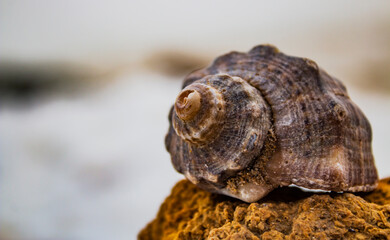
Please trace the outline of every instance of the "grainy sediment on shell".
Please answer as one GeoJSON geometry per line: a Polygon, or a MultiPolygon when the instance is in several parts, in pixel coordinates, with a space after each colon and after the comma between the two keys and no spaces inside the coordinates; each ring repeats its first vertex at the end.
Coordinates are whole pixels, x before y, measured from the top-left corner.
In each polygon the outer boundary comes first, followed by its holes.
{"type": "Polygon", "coordinates": [[[274,46],[260,45],[246,53],[232,52],[219,57],[208,67],[194,72],[187,76],[183,85],[183,89],[197,89],[202,97],[200,108],[196,116],[187,121],[185,117],[180,118],[173,109],[169,115],[170,127],[165,140],[166,148],[170,152],[173,164],[177,171],[184,174],[190,181],[207,190],[232,196],[248,202],[253,202],[263,197],[275,187],[293,184],[311,189],[358,192],[372,190],[376,187],[378,178],[371,147],[372,134],[370,124],[360,109],[351,101],[343,84],[318,67],[314,61],[304,58],[288,56],[278,51],[274,46]],[[257,163],[265,159],[261,155],[266,136],[272,128],[275,136],[275,150],[271,157],[266,157],[267,162],[257,163]],[[257,179],[264,179],[257,182],[249,182],[235,189],[232,179],[238,179],[260,165],[257,179]],[[216,90],[217,94],[197,88],[199,85],[216,90]],[[216,108],[219,103],[223,108],[216,108]]]}
{"type": "Polygon", "coordinates": [[[251,239],[255,240],[264,239],[276,240],[286,239],[390,239],[390,178],[380,180],[378,189],[360,196],[349,193],[338,194],[334,193],[325,193],[319,194],[304,192],[296,188],[284,188],[273,191],[266,197],[255,203],[245,203],[239,200],[201,190],[187,180],[180,181],[172,190],[171,194],[161,206],[156,218],[139,233],[138,240],[165,240],[174,239],[178,240],[191,239],[251,239]]]}
{"type": "Polygon", "coordinates": [[[270,180],[266,179],[266,176],[260,174],[265,171],[265,166],[267,162],[271,159],[272,155],[275,151],[276,147],[276,139],[272,128],[268,133],[267,138],[265,141],[264,146],[261,153],[260,159],[255,160],[253,166],[250,166],[239,172],[227,180],[227,187],[232,193],[237,193],[238,189],[248,183],[253,183],[257,185],[271,185],[270,180]]]}

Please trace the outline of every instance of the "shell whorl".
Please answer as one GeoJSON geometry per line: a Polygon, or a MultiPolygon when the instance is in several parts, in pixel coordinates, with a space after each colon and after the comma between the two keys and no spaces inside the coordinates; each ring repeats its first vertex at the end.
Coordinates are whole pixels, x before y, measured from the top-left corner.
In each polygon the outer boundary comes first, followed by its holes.
{"type": "Polygon", "coordinates": [[[377,183],[378,177],[371,148],[371,128],[367,119],[359,108],[351,101],[343,84],[318,67],[316,63],[309,59],[289,56],[268,45],[259,45],[246,53],[232,52],[217,58],[209,67],[194,72],[187,76],[184,82],[183,89],[169,115],[170,126],[165,142],[175,168],[195,184],[204,189],[238,198],[248,202],[256,201],[278,186],[287,186],[292,184],[306,188],[336,191],[369,191],[374,189],[377,183]]]}
{"type": "Polygon", "coordinates": [[[176,168],[195,183],[203,178],[213,182],[217,182],[246,167],[260,152],[268,131],[271,126],[270,110],[258,90],[239,77],[234,77],[224,74],[208,75],[184,88],[177,98],[172,115],[172,125],[176,135],[174,140],[175,144],[166,146],[170,151],[174,152],[173,161],[179,164],[176,168]],[[189,104],[190,100],[183,99],[195,92],[199,94],[200,108],[196,110],[196,114],[190,113],[191,117],[183,119],[177,105],[189,104]],[[198,170],[195,175],[190,166],[179,166],[187,160],[203,162],[203,165],[197,166],[198,170]]]}

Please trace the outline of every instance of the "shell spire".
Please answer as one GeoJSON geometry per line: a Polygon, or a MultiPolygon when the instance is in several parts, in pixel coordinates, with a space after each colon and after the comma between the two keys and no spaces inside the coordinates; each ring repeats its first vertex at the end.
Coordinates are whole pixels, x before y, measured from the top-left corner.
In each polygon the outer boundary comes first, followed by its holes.
{"type": "Polygon", "coordinates": [[[177,98],[175,105],[175,110],[179,118],[184,121],[188,121],[194,118],[195,116],[198,112],[200,108],[201,102],[201,97],[200,93],[195,90],[189,90],[189,89],[181,92],[177,98]]]}

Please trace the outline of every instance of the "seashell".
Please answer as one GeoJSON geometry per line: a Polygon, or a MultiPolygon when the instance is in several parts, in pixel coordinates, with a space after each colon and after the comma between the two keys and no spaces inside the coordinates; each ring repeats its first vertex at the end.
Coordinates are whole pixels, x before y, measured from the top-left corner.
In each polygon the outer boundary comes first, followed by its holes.
{"type": "Polygon", "coordinates": [[[165,143],[175,169],[196,185],[211,192],[223,194],[249,202],[257,201],[279,186],[295,185],[306,188],[340,192],[372,191],[376,186],[378,178],[371,147],[372,134],[370,124],[360,109],[351,101],[343,84],[318,67],[314,61],[308,59],[289,56],[279,52],[277,48],[269,45],[261,45],[255,47],[247,53],[232,52],[217,58],[209,67],[193,72],[186,77],[183,88],[169,114],[170,127],[165,139],[165,143]]]}

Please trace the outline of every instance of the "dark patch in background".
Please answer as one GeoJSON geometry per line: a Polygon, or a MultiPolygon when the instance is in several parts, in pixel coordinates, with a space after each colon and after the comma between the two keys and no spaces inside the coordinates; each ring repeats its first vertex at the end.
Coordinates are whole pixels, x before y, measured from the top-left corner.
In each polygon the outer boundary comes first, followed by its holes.
{"type": "Polygon", "coordinates": [[[47,96],[73,96],[83,93],[88,89],[93,89],[102,85],[103,79],[107,74],[99,72],[92,68],[86,66],[66,63],[22,63],[9,61],[0,63],[0,104],[4,103],[27,104],[32,103],[36,99],[47,96]]]}

